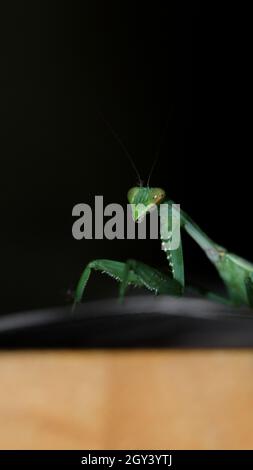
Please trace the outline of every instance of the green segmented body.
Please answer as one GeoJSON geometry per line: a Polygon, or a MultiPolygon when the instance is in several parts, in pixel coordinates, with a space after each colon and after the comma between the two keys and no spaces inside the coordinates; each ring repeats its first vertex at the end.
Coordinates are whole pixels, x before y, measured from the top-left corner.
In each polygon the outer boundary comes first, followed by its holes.
{"type": "MultiPolygon", "coordinates": [[[[158,270],[143,263],[130,259],[124,263],[111,260],[95,260],[90,262],[84,270],[77,286],[75,294],[75,303],[81,300],[92,269],[103,272],[107,274],[120,282],[120,298],[123,298],[128,285],[142,286],[158,294],[183,295],[185,286],[183,253],[181,236],[179,246],[175,249],[170,249],[169,243],[172,231],[172,219],[171,215],[173,200],[165,200],[165,192],[162,188],[134,187],[129,190],[128,199],[132,207],[133,218],[136,222],[155,206],[160,206],[161,203],[167,204],[169,215],[164,221],[161,216],[161,225],[163,229],[165,223],[169,225],[166,229],[169,238],[161,237],[162,248],[165,252],[169,266],[167,275],[158,270]],[[135,207],[141,204],[141,208],[135,207]]],[[[222,298],[211,292],[203,292],[204,296],[235,305],[247,305],[253,308],[253,264],[228,251],[211,240],[200,228],[184,211],[180,210],[180,228],[187,232],[201,248],[214,266],[225,285],[227,290],[228,298],[222,298]]]]}

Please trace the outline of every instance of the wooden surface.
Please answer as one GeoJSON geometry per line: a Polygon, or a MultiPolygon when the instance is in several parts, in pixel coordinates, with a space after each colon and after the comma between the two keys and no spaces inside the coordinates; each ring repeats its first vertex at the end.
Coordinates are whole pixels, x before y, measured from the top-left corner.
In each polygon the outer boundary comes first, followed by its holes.
{"type": "Polygon", "coordinates": [[[253,448],[253,351],[116,351],[88,351],[0,352],[1,387],[0,392],[0,449],[146,449],[225,449],[253,448]]]}

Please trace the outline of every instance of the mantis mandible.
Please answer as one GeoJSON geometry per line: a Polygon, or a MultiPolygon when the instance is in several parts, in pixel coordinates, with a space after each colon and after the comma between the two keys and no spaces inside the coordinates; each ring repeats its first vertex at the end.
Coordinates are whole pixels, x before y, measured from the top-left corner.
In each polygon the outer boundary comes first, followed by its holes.
{"type": "MultiPolygon", "coordinates": [[[[108,275],[120,282],[119,297],[123,299],[128,285],[146,288],[156,294],[183,296],[185,288],[183,250],[181,236],[178,248],[170,250],[167,242],[160,233],[161,242],[169,264],[168,272],[164,273],[139,261],[129,259],[125,262],[103,259],[94,260],[88,263],[81,276],[76,289],[74,299],[74,305],[82,300],[84,291],[92,270],[99,271],[108,275]]],[[[216,269],[226,288],[227,296],[223,297],[207,291],[202,291],[203,296],[216,300],[232,305],[246,305],[253,308],[253,264],[235,254],[229,252],[224,248],[212,241],[191,218],[188,214],[180,209],[180,230],[185,230],[200,247],[216,269]]],[[[160,203],[166,203],[171,212],[173,201],[166,197],[165,191],[161,188],[149,186],[150,176],[157,160],[157,154],[150,173],[147,186],[142,186],[138,171],[130,155],[110,124],[105,121],[120,144],[138,176],[141,186],[135,186],[128,191],[128,202],[135,205],[143,204],[147,213],[155,204],[159,210],[160,203]]],[[[138,212],[133,212],[133,221],[138,222],[140,216],[138,212]]],[[[166,227],[168,233],[172,227],[166,227]]],[[[170,216],[166,223],[170,223],[170,216]]],[[[141,218],[144,215],[142,211],[141,218]]]]}

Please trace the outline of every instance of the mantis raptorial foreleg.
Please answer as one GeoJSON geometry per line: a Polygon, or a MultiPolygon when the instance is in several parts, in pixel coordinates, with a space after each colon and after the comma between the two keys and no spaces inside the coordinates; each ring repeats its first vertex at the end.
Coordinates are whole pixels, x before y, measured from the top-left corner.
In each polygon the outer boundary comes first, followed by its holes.
{"type": "Polygon", "coordinates": [[[150,267],[143,263],[133,260],[129,260],[125,263],[111,260],[101,259],[99,260],[94,260],[87,265],[82,274],[75,292],[75,303],[80,302],[85,288],[89,279],[92,270],[99,271],[108,275],[121,283],[120,290],[120,297],[122,298],[128,285],[131,285],[140,287],[144,287],[158,294],[164,294],[179,295],[183,292],[178,282],[169,276],[164,274],[155,268],[150,267]]]}
{"type": "Polygon", "coordinates": [[[182,287],[176,280],[169,276],[156,269],[149,266],[139,261],[134,260],[130,259],[125,264],[124,273],[122,282],[120,286],[120,298],[122,299],[125,293],[126,288],[128,284],[132,283],[128,281],[131,279],[131,272],[136,276],[143,286],[157,294],[161,294],[182,295],[182,287]]]}

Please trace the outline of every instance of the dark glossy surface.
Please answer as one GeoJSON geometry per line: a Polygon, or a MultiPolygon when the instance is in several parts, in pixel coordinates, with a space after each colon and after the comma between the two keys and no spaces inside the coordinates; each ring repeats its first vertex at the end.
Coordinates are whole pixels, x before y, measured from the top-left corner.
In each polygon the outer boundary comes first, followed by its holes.
{"type": "Polygon", "coordinates": [[[36,348],[85,347],[89,348],[98,347],[166,347],[192,348],[205,347],[253,347],[253,315],[250,310],[245,308],[235,309],[205,300],[185,297],[180,299],[168,297],[137,296],[127,298],[122,305],[115,299],[86,302],[78,306],[74,314],[68,306],[6,315],[0,319],[0,348],[8,348],[31,347],[36,348]]]}

